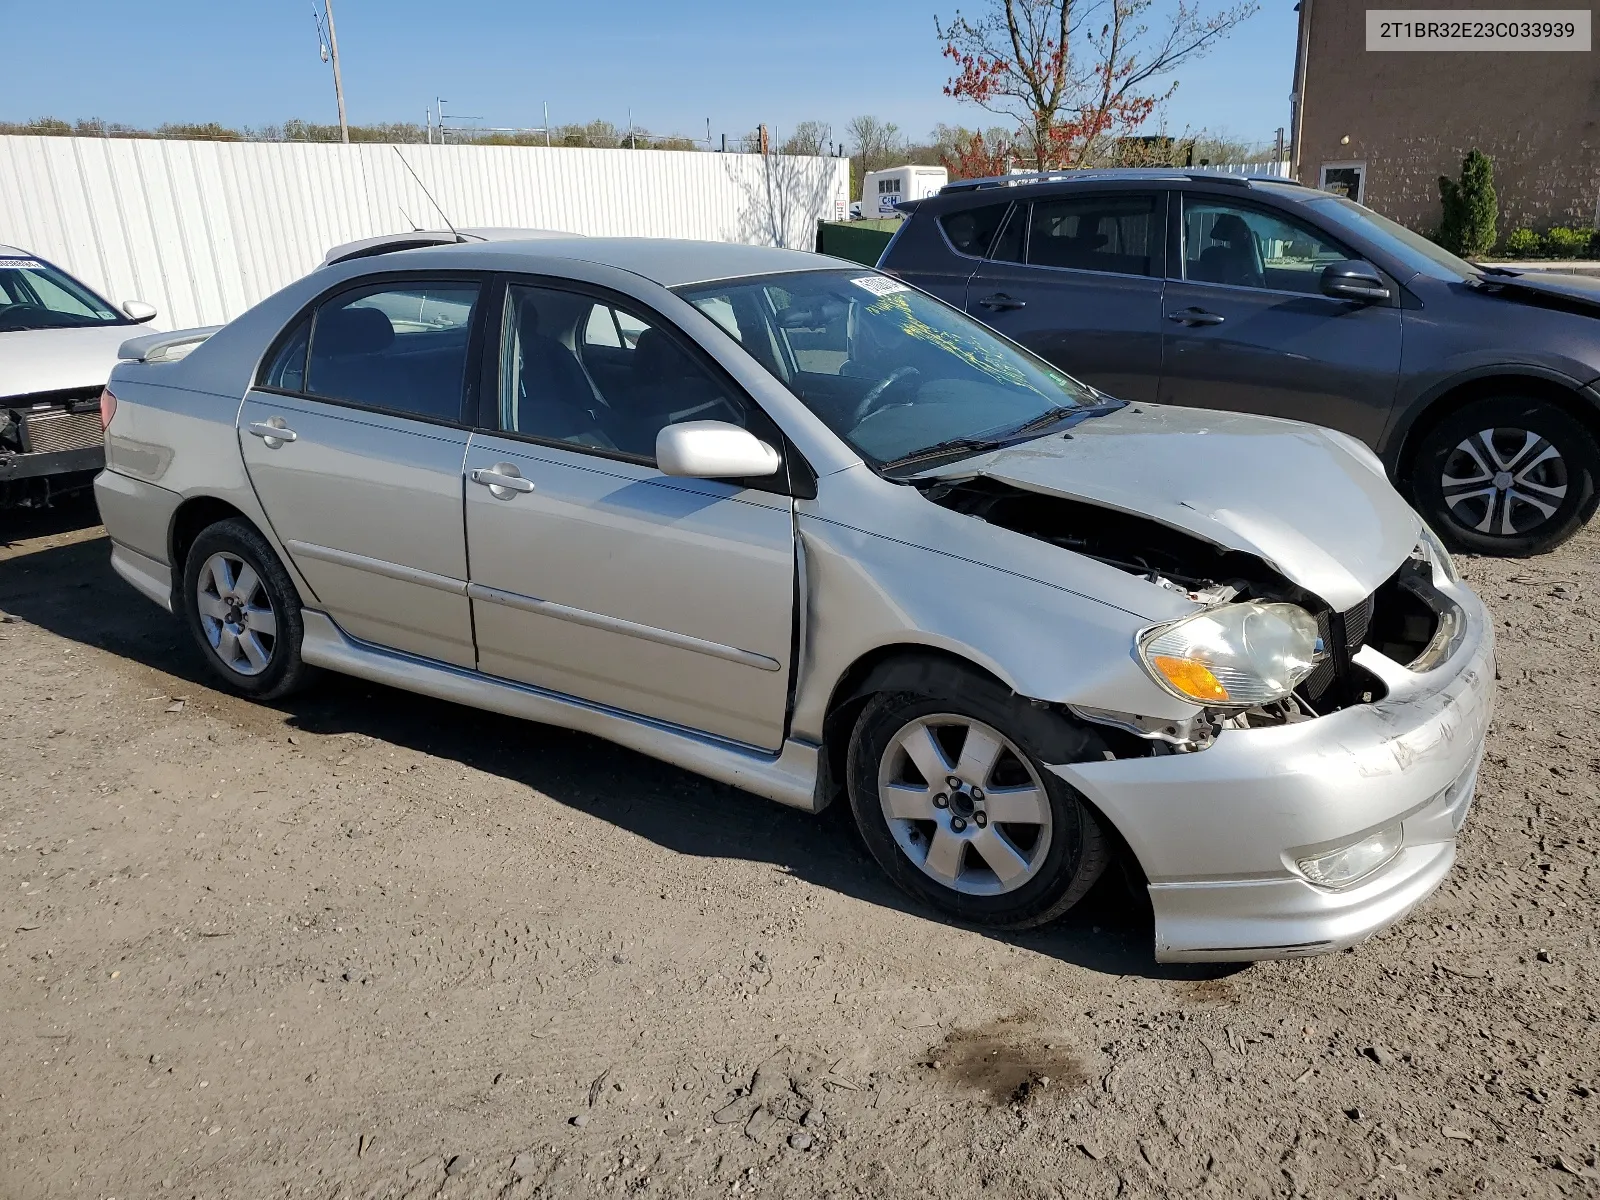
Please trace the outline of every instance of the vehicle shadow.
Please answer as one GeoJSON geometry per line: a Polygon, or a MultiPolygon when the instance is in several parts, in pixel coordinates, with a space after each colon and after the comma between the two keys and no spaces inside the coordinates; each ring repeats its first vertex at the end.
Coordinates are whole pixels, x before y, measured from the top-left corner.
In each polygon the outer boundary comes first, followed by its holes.
{"type": "MultiPolygon", "coordinates": [[[[813,884],[932,921],[943,919],[909,900],[884,878],[855,832],[846,802],[834,803],[819,819],[584,735],[462,707],[350,678],[327,675],[312,689],[271,706],[290,727],[321,735],[358,734],[448,760],[532,787],[568,807],[596,816],[682,855],[730,857],[769,863],[813,884]]],[[[0,611],[64,637],[180,678],[197,690],[213,688],[209,672],[178,622],[136,593],[111,572],[104,534],[53,545],[46,531],[86,530],[70,517],[41,515],[32,535],[46,539],[36,550],[26,544],[28,532],[7,531],[15,553],[0,558],[0,611]]],[[[1067,918],[1044,931],[991,938],[1102,973],[1179,980],[1212,980],[1238,971],[1238,964],[1159,964],[1153,959],[1151,915],[1144,892],[1114,867],[1067,918]]]]}

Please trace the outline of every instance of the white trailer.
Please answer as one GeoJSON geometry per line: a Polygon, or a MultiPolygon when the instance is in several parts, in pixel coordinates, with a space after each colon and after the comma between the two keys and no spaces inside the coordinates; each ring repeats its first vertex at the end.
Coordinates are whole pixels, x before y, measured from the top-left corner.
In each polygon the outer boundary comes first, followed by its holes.
{"type": "Polygon", "coordinates": [[[899,167],[867,173],[864,177],[859,216],[865,218],[895,217],[899,215],[894,206],[901,201],[919,199],[936,194],[948,181],[948,173],[944,167],[917,165],[904,165],[899,167]]]}

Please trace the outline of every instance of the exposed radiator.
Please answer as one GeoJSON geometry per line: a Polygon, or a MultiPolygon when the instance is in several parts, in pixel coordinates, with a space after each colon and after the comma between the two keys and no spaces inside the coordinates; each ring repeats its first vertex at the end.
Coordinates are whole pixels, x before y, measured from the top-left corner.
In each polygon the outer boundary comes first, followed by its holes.
{"type": "Polygon", "coordinates": [[[24,414],[21,424],[22,449],[26,453],[47,453],[87,448],[101,444],[104,438],[98,408],[70,412],[59,410],[24,414]]]}

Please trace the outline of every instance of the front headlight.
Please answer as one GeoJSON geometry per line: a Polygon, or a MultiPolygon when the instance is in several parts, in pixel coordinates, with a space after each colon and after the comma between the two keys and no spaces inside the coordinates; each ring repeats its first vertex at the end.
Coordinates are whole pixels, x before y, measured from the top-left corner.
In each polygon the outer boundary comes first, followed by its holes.
{"type": "Polygon", "coordinates": [[[1432,565],[1452,583],[1460,583],[1460,577],[1451,555],[1435,532],[1424,522],[1422,526],[1422,536],[1414,553],[1418,553],[1432,565]]]}
{"type": "Polygon", "coordinates": [[[1158,684],[1178,698],[1204,705],[1247,708],[1285,698],[1314,670],[1323,652],[1316,621],[1306,610],[1288,603],[1244,602],[1220,606],[1145,632],[1138,641],[1139,657],[1158,684]]]}

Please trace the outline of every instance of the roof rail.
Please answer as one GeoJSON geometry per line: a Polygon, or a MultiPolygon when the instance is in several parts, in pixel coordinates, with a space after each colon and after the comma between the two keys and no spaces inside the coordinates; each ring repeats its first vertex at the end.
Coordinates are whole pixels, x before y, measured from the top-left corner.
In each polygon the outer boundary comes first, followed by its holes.
{"type": "Polygon", "coordinates": [[[1086,168],[1036,172],[1021,172],[1007,175],[961,180],[945,185],[939,194],[954,193],[1002,187],[1056,182],[1097,181],[1150,181],[1154,180],[1212,182],[1247,188],[1257,183],[1279,183],[1295,186],[1306,186],[1291,178],[1262,174],[1245,175],[1201,169],[1177,168],[1086,168]]]}

